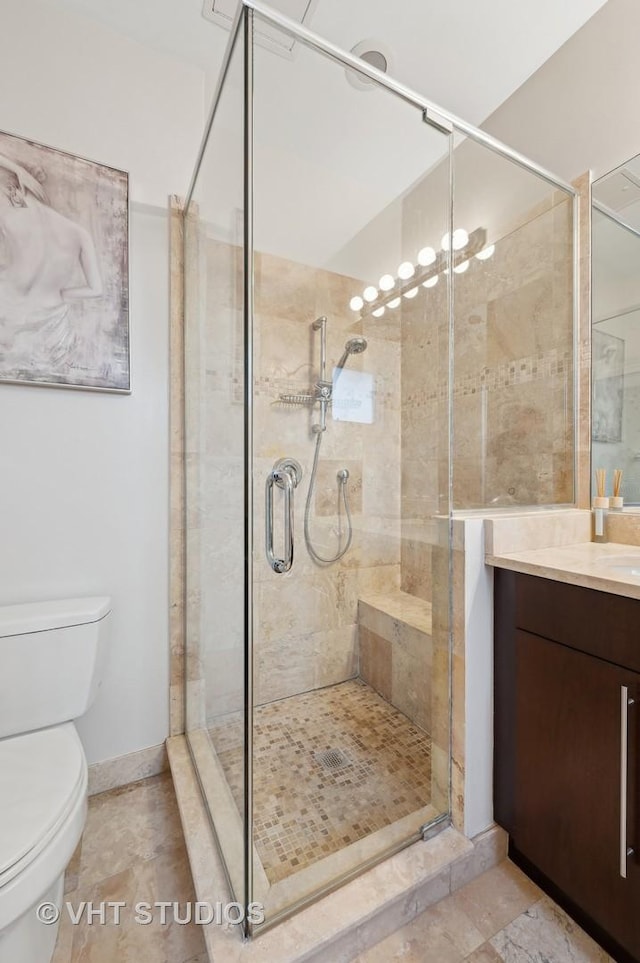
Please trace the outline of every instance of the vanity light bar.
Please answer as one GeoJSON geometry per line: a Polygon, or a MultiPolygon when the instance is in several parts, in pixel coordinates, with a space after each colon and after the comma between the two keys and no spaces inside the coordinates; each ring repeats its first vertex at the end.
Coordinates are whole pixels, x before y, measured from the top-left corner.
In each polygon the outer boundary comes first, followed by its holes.
{"type": "Polygon", "coordinates": [[[486,229],[478,228],[468,235],[462,228],[454,231],[452,245],[448,234],[442,238],[442,249],[436,253],[432,247],[423,247],[417,254],[417,266],[407,261],[399,265],[397,272],[397,280],[387,273],[381,277],[377,288],[370,284],[364,290],[362,296],[356,295],[349,301],[349,307],[363,318],[368,316],[381,317],[385,312],[386,306],[394,310],[400,304],[402,296],[409,299],[414,298],[418,293],[420,284],[427,289],[436,285],[439,274],[448,273],[449,260],[455,273],[459,274],[466,271],[473,256],[481,260],[485,260],[492,256],[496,245],[486,245],[486,229]]]}

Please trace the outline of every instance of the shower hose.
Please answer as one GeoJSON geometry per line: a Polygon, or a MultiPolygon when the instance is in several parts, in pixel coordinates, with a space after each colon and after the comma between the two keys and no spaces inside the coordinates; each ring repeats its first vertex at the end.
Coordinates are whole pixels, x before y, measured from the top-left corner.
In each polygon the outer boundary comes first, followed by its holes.
{"type": "MultiPolygon", "coordinates": [[[[306,546],[311,557],[319,564],[331,564],[341,559],[349,549],[352,541],[352,523],[347,491],[347,483],[348,475],[341,476],[339,480],[341,490],[338,495],[338,518],[340,522],[340,501],[342,496],[348,529],[346,543],[334,556],[326,557],[317,552],[313,545],[310,532],[310,518],[312,501],[316,483],[316,479],[323,434],[320,430],[316,436],[316,442],[313,463],[306,500],[304,520],[304,534],[306,546]]],[[[341,529],[339,524],[338,539],[339,546],[342,536],[341,529]]]]}

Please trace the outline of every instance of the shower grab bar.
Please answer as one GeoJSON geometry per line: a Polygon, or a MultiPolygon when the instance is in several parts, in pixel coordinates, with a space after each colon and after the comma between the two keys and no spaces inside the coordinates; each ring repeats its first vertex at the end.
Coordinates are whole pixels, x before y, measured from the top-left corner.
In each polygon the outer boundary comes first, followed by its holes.
{"type": "Polygon", "coordinates": [[[281,459],[267,475],[265,490],[265,530],[266,552],[267,559],[273,571],[279,574],[287,573],[293,565],[294,553],[294,524],[293,515],[294,497],[293,493],[302,475],[302,471],[298,463],[292,459],[281,459]],[[274,521],[273,517],[274,509],[274,485],[283,490],[284,496],[284,558],[280,559],[275,555],[274,546],[274,521]]]}

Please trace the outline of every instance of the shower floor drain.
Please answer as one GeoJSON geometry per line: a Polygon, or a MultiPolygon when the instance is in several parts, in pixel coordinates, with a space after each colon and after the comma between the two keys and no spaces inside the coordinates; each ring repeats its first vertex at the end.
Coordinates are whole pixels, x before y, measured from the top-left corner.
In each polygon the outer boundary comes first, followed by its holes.
{"type": "Polygon", "coordinates": [[[345,752],[339,749],[331,749],[314,753],[314,758],[325,770],[337,770],[345,768],[352,765],[351,759],[345,752]]]}

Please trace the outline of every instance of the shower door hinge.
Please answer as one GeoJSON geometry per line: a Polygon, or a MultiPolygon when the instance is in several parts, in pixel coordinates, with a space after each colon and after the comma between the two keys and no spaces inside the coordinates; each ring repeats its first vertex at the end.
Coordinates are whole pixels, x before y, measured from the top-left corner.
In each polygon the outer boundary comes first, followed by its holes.
{"type": "Polygon", "coordinates": [[[449,814],[444,814],[433,820],[421,827],[420,831],[423,841],[426,841],[436,836],[451,825],[451,819],[449,814]]]}
{"type": "Polygon", "coordinates": [[[442,132],[450,135],[453,131],[453,125],[446,119],[431,109],[425,109],[423,112],[423,121],[429,125],[442,132]]]}

